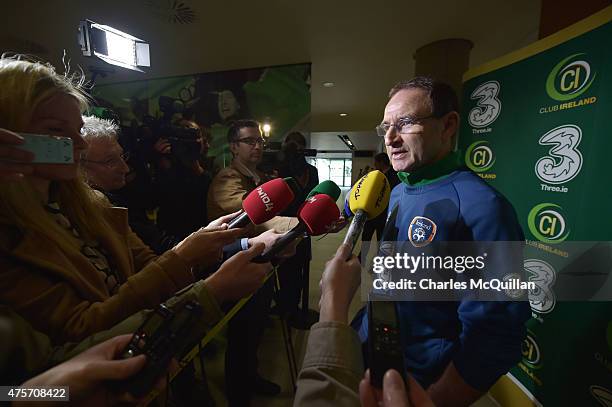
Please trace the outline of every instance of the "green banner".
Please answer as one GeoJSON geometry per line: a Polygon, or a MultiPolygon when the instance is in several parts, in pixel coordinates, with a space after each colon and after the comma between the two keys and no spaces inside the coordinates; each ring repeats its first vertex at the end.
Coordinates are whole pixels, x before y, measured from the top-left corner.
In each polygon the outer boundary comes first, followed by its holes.
{"type": "Polygon", "coordinates": [[[612,406],[612,299],[610,295],[612,260],[612,184],[609,178],[612,153],[612,55],[610,44],[612,37],[612,6],[596,15],[525,49],[467,73],[463,89],[463,109],[460,143],[467,165],[507,197],[515,208],[526,237],[524,269],[529,281],[537,282],[537,289],[529,292],[533,318],[528,323],[528,335],[523,345],[521,362],[510,371],[533,400],[545,406],[612,406]]]}

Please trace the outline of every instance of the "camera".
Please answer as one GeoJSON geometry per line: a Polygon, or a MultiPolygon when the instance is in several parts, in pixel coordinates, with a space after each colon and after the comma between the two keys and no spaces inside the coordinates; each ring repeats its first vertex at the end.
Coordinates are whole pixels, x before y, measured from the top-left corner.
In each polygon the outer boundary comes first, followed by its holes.
{"type": "Polygon", "coordinates": [[[171,151],[180,161],[187,162],[198,160],[200,156],[201,142],[201,136],[198,129],[188,128],[177,126],[165,126],[160,129],[160,134],[169,141],[171,147],[171,151]]]}
{"type": "Polygon", "coordinates": [[[161,118],[154,123],[151,126],[157,138],[162,137],[168,140],[171,146],[172,154],[180,160],[184,162],[196,161],[200,157],[201,143],[201,135],[200,130],[181,126],[172,125],[172,118],[174,114],[181,113],[185,119],[191,116],[180,99],[177,99],[166,96],[160,96],[158,102],[160,110],[163,114],[161,118]]]}

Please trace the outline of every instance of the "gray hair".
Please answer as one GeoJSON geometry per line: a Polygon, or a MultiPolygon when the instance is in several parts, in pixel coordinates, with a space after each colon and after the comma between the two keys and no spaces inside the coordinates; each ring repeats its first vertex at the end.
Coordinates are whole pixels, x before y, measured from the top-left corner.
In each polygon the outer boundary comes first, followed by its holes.
{"type": "Polygon", "coordinates": [[[104,137],[113,139],[117,139],[117,134],[119,130],[119,126],[112,121],[111,120],[103,119],[93,116],[85,116],[85,114],[82,118],[84,123],[82,128],[81,133],[84,139],[87,140],[104,137]]]}

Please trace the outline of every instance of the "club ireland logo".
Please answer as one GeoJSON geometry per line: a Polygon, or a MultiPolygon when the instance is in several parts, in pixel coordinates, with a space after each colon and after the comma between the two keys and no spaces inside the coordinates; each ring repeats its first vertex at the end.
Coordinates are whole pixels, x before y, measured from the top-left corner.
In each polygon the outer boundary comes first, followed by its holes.
{"type": "Polygon", "coordinates": [[[528,226],[530,231],[539,241],[550,244],[555,244],[563,242],[569,236],[569,229],[562,213],[563,207],[552,203],[541,203],[532,208],[528,215],[528,226]]]}
{"type": "Polygon", "coordinates": [[[496,81],[489,81],[480,85],[471,93],[470,98],[477,101],[475,107],[470,110],[468,117],[468,121],[472,127],[480,128],[487,127],[495,121],[501,112],[501,102],[497,97],[500,91],[500,84],[496,81]]]}
{"type": "Polygon", "coordinates": [[[466,149],[465,159],[466,165],[475,172],[480,173],[485,172],[491,169],[495,162],[495,156],[488,142],[488,141],[481,140],[473,143],[466,149]]]}
{"type": "Polygon", "coordinates": [[[538,259],[528,259],[524,261],[524,269],[528,277],[528,281],[536,283],[535,289],[530,289],[528,294],[529,300],[532,310],[541,314],[549,313],[554,309],[556,302],[556,297],[552,287],[556,280],[556,273],[554,269],[550,264],[538,259]]]}
{"type": "Polygon", "coordinates": [[[562,60],[551,70],[546,81],[546,91],[551,98],[558,101],[567,101],[576,98],[585,92],[592,84],[597,74],[592,70],[590,65],[585,59],[586,53],[577,53],[567,57],[562,60]]]}
{"type": "Polygon", "coordinates": [[[569,124],[557,127],[549,131],[539,139],[539,144],[543,146],[552,146],[549,150],[547,155],[539,159],[535,165],[535,172],[538,178],[542,181],[551,184],[560,184],[568,182],[578,175],[582,167],[583,159],[581,152],[577,149],[582,137],[582,132],[579,126],[569,124]]]}
{"type": "Polygon", "coordinates": [[[408,234],[409,240],[414,247],[422,247],[428,245],[434,239],[437,229],[437,225],[431,220],[425,217],[419,216],[415,216],[411,222],[408,229],[408,234]]]}

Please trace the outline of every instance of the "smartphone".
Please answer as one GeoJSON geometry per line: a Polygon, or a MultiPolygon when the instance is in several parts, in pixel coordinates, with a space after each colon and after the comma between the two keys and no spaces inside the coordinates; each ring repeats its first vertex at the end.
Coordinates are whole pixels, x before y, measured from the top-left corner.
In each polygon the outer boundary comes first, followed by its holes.
{"type": "Polygon", "coordinates": [[[74,163],[73,150],[73,140],[68,137],[59,137],[47,135],[24,133],[17,133],[24,138],[24,143],[14,147],[24,150],[32,152],[35,156],[32,163],[59,164],[69,164],[74,163]]]}
{"type": "Polygon", "coordinates": [[[368,360],[370,372],[370,381],[372,385],[378,388],[382,388],[384,374],[390,369],[395,369],[399,373],[406,384],[406,371],[404,362],[402,334],[395,301],[375,301],[371,299],[368,302],[368,360]]]}

